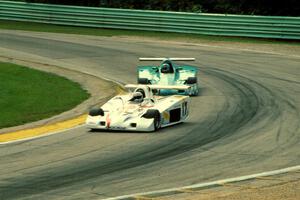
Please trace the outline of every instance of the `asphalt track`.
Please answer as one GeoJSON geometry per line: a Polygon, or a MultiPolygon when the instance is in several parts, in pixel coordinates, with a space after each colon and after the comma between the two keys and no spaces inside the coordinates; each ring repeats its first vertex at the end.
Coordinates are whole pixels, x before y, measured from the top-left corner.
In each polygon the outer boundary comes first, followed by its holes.
{"type": "Polygon", "coordinates": [[[83,126],[63,133],[30,141],[0,146],[0,199],[98,199],[127,194],[181,186],[267,171],[298,165],[300,160],[300,122],[300,82],[299,57],[193,45],[153,42],[112,38],[69,36],[50,34],[23,34],[0,32],[0,47],[39,56],[48,59],[58,60],[75,69],[126,83],[136,82],[137,57],[196,57],[194,65],[199,67],[199,81],[201,88],[200,96],[192,98],[191,116],[187,122],[173,127],[163,129],[156,133],[88,132],[83,126]]]}

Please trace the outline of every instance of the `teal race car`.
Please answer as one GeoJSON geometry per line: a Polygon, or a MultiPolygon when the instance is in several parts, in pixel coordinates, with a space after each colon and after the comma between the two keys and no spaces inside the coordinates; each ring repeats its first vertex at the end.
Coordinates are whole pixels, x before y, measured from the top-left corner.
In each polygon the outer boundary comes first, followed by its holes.
{"type": "Polygon", "coordinates": [[[152,65],[138,66],[137,72],[138,76],[137,80],[138,84],[146,84],[166,86],[170,85],[175,86],[183,86],[181,85],[191,86],[185,90],[170,90],[165,89],[157,91],[158,95],[171,95],[176,94],[193,96],[197,96],[199,93],[199,88],[197,78],[197,74],[198,70],[197,67],[190,66],[186,65],[177,65],[172,61],[194,61],[194,58],[139,58],[140,61],[162,61],[160,65],[152,65]]]}

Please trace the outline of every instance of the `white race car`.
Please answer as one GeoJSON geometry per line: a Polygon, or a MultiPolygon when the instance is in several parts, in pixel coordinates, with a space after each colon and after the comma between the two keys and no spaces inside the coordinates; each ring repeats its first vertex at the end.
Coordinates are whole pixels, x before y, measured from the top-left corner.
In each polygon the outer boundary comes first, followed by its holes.
{"type": "Polygon", "coordinates": [[[189,116],[189,96],[176,95],[168,96],[154,96],[153,93],[161,89],[172,89],[177,90],[188,89],[189,86],[170,86],[148,85],[135,85],[131,84],[124,86],[130,91],[129,94],[115,96],[100,108],[90,110],[89,114],[86,120],[87,127],[91,129],[115,130],[134,131],[154,131],[159,129],[159,128],[168,126],[182,122],[189,116]]]}

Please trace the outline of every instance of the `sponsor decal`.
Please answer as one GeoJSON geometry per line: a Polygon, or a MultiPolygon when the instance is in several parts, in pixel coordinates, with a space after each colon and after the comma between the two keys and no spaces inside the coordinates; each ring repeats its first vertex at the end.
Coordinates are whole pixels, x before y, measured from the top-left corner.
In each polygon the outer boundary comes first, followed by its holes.
{"type": "Polygon", "coordinates": [[[110,128],[111,118],[110,120],[109,114],[109,112],[106,117],[106,127],[109,128],[110,128]]]}
{"type": "Polygon", "coordinates": [[[123,127],[111,126],[110,128],[112,129],[125,130],[127,128],[123,127]]]}
{"type": "Polygon", "coordinates": [[[164,111],[166,112],[163,112],[163,118],[168,121],[169,121],[170,117],[170,115],[168,111],[164,111]]]}

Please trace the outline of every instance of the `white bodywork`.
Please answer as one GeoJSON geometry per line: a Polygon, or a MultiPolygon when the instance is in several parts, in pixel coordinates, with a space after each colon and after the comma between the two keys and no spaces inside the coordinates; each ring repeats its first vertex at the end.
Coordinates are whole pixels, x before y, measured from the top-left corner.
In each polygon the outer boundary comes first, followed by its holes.
{"type": "MultiPolygon", "coordinates": [[[[137,85],[126,85],[125,87],[131,90],[129,94],[115,96],[100,108],[104,111],[103,115],[93,116],[89,114],[86,120],[86,124],[89,128],[93,129],[116,130],[139,131],[153,131],[161,127],[164,127],[182,122],[188,117],[189,111],[189,97],[187,96],[175,95],[162,97],[153,95],[152,90],[157,89],[165,89],[157,85],[155,86],[137,85]],[[145,118],[144,115],[149,110],[158,110],[160,118],[158,127],[154,118],[145,118]],[[132,99],[134,93],[142,90],[144,93],[144,99],[140,102],[134,102],[132,99]]],[[[177,88],[171,87],[174,89],[179,89],[177,88]]]]}

